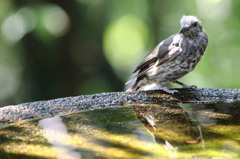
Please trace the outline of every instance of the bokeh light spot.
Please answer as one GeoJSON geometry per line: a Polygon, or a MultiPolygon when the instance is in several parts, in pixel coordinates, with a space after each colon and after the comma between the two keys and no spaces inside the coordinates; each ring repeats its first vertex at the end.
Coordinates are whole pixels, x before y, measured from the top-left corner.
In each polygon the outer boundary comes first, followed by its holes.
{"type": "Polygon", "coordinates": [[[27,7],[23,7],[25,8],[20,9],[17,14],[21,15],[21,18],[22,16],[24,20],[27,25],[26,24],[27,30],[27,32],[29,32],[33,30],[36,26],[37,22],[37,17],[35,11],[31,8],[27,7]]]}
{"type": "Polygon", "coordinates": [[[119,71],[124,71],[129,70],[130,66],[135,62],[136,56],[138,56],[141,51],[143,51],[146,46],[146,43],[148,39],[149,33],[147,27],[143,22],[142,20],[135,16],[131,15],[127,15],[111,23],[107,28],[104,35],[104,51],[105,55],[112,66],[119,71]]]}
{"type": "Polygon", "coordinates": [[[61,8],[57,6],[51,6],[46,9],[46,10],[43,14],[43,25],[52,35],[57,36],[62,36],[67,30],[69,26],[69,18],[66,12],[61,8]]]}
{"type": "Polygon", "coordinates": [[[23,18],[19,15],[17,14],[15,14],[7,18],[4,22],[2,26],[2,30],[3,34],[7,40],[12,41],[10,42],[15,42],[20,40],[25,34],[27,32],[27,28],[26,23],[23,18]]]}
{"type": "Polygon", "coordinates": [[[9,16],[3,23],[1,28],[4,36],[5,36],[5,38],[11,42],[16,42],[20,40],[24,35],[32,30],[33,30],[36,25],[36,18],[34,13],[32,10],[32,9],[26,7],[21,9],[17,12],[14,14],[9,16]]]}
{"type": "Polygon", "coordinates": [[[225,20],[226,18],[230,16],[231,12],[231,0],[196,0],[197,7],[199,14],[206,18],[214,20],[221,21],[225,20]]]}

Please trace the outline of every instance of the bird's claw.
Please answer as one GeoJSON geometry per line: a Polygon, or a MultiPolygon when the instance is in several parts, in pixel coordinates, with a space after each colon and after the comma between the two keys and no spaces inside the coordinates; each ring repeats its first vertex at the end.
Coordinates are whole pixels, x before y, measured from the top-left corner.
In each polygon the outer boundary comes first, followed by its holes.
{"type": "Polygon", "coordinates": [[[166,87],[162,87],[161,89],[166,92],[170,94],[179,93],[179,91],[175,90],[171,90],[166,87]]]}
{"type": "Polygon", "coordinates": [[[198,87],[196,85],[192,85],[191,84],[190,88],[194,89],[198,87]]]}
{"type": "Polygon", "coordinates": [[[184,83],[183,88],[192,89],[194,89],[198,87],[195,85],[190,85],[190,86],[185,84],[184,83]]]}

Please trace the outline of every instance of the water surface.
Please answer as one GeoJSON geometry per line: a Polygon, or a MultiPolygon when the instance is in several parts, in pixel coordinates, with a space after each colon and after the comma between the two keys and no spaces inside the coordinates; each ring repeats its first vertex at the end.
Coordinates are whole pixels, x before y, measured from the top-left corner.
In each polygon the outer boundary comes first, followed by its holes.
{"type": "Polygon", "coordinates": [[[57,158],[61,159],[96,158],[235,158],[240,158],[240,115],[239,102],[230,103],[206,104],[191,104],[187,103],[183,104],[162,102],[152,102],[154,103],[142,104],[138,103],[120,108],[116,108],[100,109],[61,116],[57,116],[40,120],[35,120],[16,124],[0,129],[0,154],[1,158],[57,158]]]}

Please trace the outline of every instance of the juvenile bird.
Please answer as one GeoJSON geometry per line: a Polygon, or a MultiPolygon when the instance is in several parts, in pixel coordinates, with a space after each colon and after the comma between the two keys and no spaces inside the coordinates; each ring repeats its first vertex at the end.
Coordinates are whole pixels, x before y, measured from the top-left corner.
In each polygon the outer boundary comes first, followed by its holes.
{"type": "Polygon", "coordinates": [[[189,16],[183,15],[180,21],[181,27],[179,33],[173,35],[164,40],[157,45],[146,57],[136,68],[132,73],[138,72],[130,81],[136,78],[135,83],[126,91],[133,91],[140,90],[143,86],[155,83],[160,85],[161,89],[169,93],[174,93],[178,91],[174,90],[170,90],[162,84],[168,82],[176,83],[184,87],[192,87],[194,86],[189,86],[178,81],[177,80],[193,70],[203,56],[208,43],[208,37],[205,33],[202,27],[200,20],[196,16],[188,15],[189,16]]]}

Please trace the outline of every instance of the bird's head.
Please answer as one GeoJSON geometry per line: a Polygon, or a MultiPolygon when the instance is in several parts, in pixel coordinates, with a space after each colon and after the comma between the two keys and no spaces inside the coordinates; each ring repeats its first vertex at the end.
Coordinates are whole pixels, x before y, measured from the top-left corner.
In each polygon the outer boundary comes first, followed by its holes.
{"type": "Polygon", "coordinates": [[[182,17],[180,21],[181,27],[181,28],[179,32],[180,33],[185,34],[183,35],[194,37],[198,35],[198,33],[202,31],[202,27],[201,22],[196,16],[188,15],[189,16],[186,15],[182,16],[182,17]]]}

